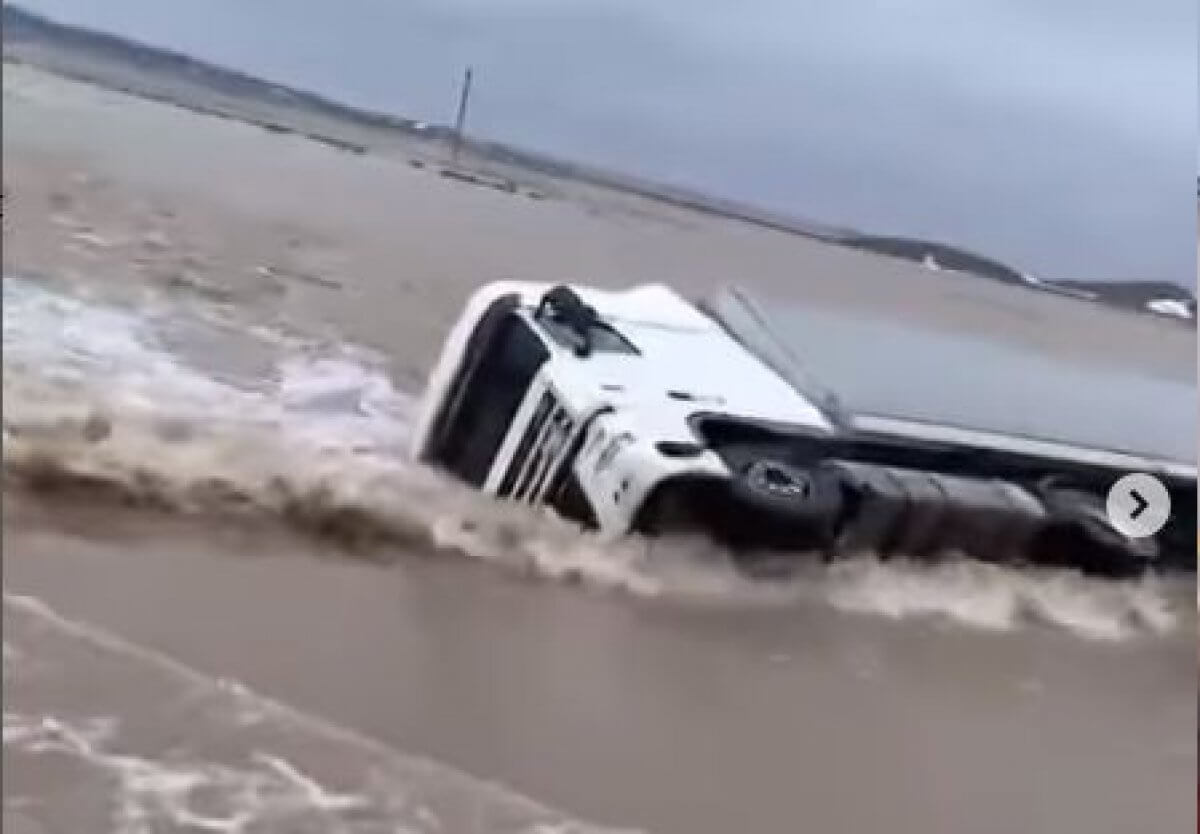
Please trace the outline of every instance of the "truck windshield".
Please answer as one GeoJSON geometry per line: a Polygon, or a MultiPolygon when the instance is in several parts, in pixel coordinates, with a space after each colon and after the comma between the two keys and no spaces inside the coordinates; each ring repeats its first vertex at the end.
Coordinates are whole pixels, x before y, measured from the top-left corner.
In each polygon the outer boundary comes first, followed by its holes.
{"type": "Polygon", "coordinates": [[[474,356],[468,358],[468,367],[462,384],[461,397],[454,414],[443,453],[443,463],[467,482],[479,486],[484,483],[495,455],[502,442],[534,376],[548,357],[548,351],[527,323],[518,315],[509,313],[500,323],[494,334],[480,344],[474,356]]]}

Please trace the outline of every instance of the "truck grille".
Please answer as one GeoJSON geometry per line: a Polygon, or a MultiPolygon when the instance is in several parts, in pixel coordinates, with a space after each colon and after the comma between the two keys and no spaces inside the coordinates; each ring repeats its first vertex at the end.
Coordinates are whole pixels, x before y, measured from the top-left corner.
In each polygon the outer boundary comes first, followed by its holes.
{"type": "Polygon", "coordinates": [[[572,416],[556,399],[551,392],[547,392],[542,396],[510,462],[497,492],[498,496],[529,503],[540,503],[552,490],[566,462],[560,459],[567,444],[571,442],[575,422],[572,416]]]}

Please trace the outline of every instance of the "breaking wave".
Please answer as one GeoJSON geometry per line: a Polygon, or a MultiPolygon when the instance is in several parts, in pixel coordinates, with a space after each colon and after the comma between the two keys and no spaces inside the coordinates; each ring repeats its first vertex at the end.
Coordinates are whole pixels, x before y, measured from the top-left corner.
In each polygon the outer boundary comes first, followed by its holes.
{"type": "Polygon", "coordinates": [[[412,551],[461,553],[536,575],[622,589],[644,596],[668,595],[725,604],[788,605],[813,600],[845,610],[891,617],[943,617],[978,628],[1005,630],[1030,622],[1054,625],[1094,639],[1119,639],[1141,633],[1166,633],[1176,628],[1183,609],[1172,589],[1152,580],[1115,583],[1061,571],[1012,569],[965,560],[920,565],[861,556],[829,566],[814,564],[792,581],[767,585],[741,579],[721,550],[705,540],[603,540],[553,516],[487,500],[406,459],[414,400],[390,385],[386,358],[363,348],[250,327],[218,309],[152,304],[135,311],[88,301],[20,277],[4,277],[4,456],[6,484],[52,499],[106,499],[128,507],[190,514],[279,520],[367,559],[392,560],[412,551]]]}

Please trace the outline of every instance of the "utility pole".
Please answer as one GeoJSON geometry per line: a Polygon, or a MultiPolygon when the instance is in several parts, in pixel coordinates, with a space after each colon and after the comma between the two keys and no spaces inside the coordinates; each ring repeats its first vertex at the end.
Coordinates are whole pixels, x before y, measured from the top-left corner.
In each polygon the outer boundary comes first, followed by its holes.
{"type": "Polygon", "coordinates": [[[463,130],[465,123],[473,73],[472,67],[468,66],[465,71],[460,96],[452,140],[451,156],[453,164],[457,165],[463,137],[463,130]]]}

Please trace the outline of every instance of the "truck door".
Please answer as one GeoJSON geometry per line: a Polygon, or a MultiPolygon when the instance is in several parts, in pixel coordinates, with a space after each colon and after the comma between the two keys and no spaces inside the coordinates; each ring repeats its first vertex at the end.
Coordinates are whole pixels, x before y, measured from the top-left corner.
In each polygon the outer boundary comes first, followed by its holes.
{"type": "Polygon", "coordinates": [[[466,358],[458,389],[449,395],[454,404],[448,411],[439,458],[443,466],[471,485],[481,488],[486,480],[493,461],[538,370],[549,357],[549,352],[539,337],[517,312],[509,310],[496,322],[486,343],[473,345],[466,358]]]}

